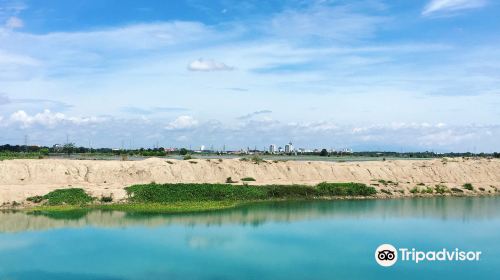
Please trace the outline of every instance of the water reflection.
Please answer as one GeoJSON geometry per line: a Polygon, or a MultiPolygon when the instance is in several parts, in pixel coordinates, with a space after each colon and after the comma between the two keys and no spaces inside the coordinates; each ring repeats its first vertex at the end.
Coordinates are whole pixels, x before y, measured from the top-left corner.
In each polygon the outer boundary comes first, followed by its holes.
{"type": "MultiPolygon", "coordinates": [[[[456,198],[449,198],[374,200],[346,200],[302,202],[275,202],[251,204],[232,209],[199,213],[181,214],[149,214],[129,212],[95,210],[93,211],[83,210],[67,212],[43,213],[9,212],[0,212],[0,232],[13,232],[71,227],[113,227],[181,225],[192,226],[196,225],[215,226],[227,224],[237,224],[245,226],[257,226],[269,222],[288,222],[304,220],[327,219],[388,219],[411,218],[417,219],[426,218],[442,220],[455,219],[465,221],[474,220],[499,219],[500,197],[472,197],[456,198]]],[[[202,244],[198,240],[193,243],[202,244]]]]}

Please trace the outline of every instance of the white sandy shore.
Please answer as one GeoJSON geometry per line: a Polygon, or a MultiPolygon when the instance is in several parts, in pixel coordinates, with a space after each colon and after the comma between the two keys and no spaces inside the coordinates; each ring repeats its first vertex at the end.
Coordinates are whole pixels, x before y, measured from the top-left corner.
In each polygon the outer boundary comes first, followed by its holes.
{"type": "Polygon", "coordinates": [[[74,187],[81,187],[93,195],[97,196],[113,194],[115,199],[125,198],[126,194],[123,188],[134,184],[154,182],[158,183],[191,182],[224,183],[228,176],[238,181],[244,177],[252,177],[257,180],[251,184],[305,184],[312,185],[323,181],[334,182],[357,182],[369,184],[379,184],[375,181],[382,179],[388,181],[398,182],[398,185],[380,185],[374,187],[390,190],[396,196],[411,195],[409,190],[421,182],[428,185],[442,184],[450,187],[458,187],[465,183],[472,183],[477,191],[472,192],[465,190],[464,195],[495,194],[500,188],[500,159],[466,159],[456,158],[444,160],[404,160],[353,162],[283,161],[274,162],[268,161],[258,164],[237,159],[212,160],[198,159],[188,161],[154,158],[141,161],[115,161],[52,159],[30,160],[8,160],[0,162],[0,204],[16,201],[21,202],[30,196],[43,195],[55,189],[74,187]],[[478,191],[481,187],[485,191],[478,191]]]}

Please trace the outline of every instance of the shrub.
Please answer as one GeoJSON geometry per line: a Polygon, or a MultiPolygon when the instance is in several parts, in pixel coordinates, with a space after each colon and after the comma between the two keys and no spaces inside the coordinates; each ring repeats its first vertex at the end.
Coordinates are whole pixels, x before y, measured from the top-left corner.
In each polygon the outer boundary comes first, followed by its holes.
{"type": "Polygon", "coordinates": [[[485,188],[481,187],[477,188],[481,191],[485,191],[485,188]]]}
{"type": "Polygon", "coordinates": [[[415,194],[419,193],[420,191],[418,187],[412,187],[414,188],[410,189],[410,193],[415,194]]]}
{"type": "Polygon", "coordinates": [[[72,188],[68,189],[61,189],[53,191],[43,196],[44,199],[47,199],[47,203],[50,205],[63,205],[65,204],[70,205],[74,205],[85,204],[90,202],[94,199],[86,193],[83,189],[79,188],[72,188]]]}
{"type": "Polygon", "coordinates": [[[324,182],[317,185],[318,191],[323,194],[334,196],[368,196],[376,194],[375,188],[367,186],[361,183],[330,183],[324,182]]]}
{"type": "Polygon", "coordinates": [[[184,156],[183,159],[184,160],[189,160],[193,159],[191,155],[188,154],[184,156]]]}
{"type": "Polygon", "coordinates": [[[440,184],[436,185],[435,186],[435,192],[439,194],[443,194],[449,192],[448,188],[446,186],[442,185],[438,185],[440,184]]]}
{"type": "Polygon", "coordinates": [[[252,177],[243,177],[245,178],[241,178],[241,181],[257,181],[252,177]]]}
{"type": "Polygon", "coordinates": [[[170,161],[165,161],[169,164],[174,164],[174,162],[170,161]]]}
{"type": "Polygon", "coordinates": [[[471,191],[474,189],[471,183],[465,183],[463,186],[463,188],[471,191]]]}
{"type": "Polygon", "coordinates": [[[462,189],[456,188],[455,187],[450,189],[452,190],[450,191],[458,193],[463,193],[464,191],[462,189]]]}
{"type": "Polygon", "coordinates": [[[258,164],[264,161],[262,158],[256,155],[255,155],[250,159],[256,164],[258,164]]]}
{"type": "Polygon", "coordinates": [[[389,185],[388,184],[388,182],[382,179],[381,179],[377,181],[385,186],[389,185]]]}
{"type": "Polygon", "coordinates": [[[418,183],[417,186],[425,186],[425,184],[423,183],[418,183]]]}
{"type": "Polygon", "coordinates": [[[421,193],[422,191],[422,193],[433,194],[433,190],[434,192],[433,188],[429,187],[425,188],[427,189],[422,189],[421,193]]]}
{"type": "Polygon", "coordinates": [[[158,184],[136,185],[125,188],[129,197],[129,201],[135,203],[167,203],[185,201],[217,201],[230,200],[234,201],[241,200],[245,201],[289,198],[296,199],[303,199],[320,197],[343,196],[365,196],[372,195],[376,193],[375,189],[362,184],[352,183],[322,183],[315,187],[302,185],[269,185],[261,186],[239,185],[217,184],[182,184],[158,184]]]}
{"type": "Polygon", "coordinates": [[[113,201],[113,197],[112,194],[109,196],[101,196],[100,201],[104,203],[108,203],[113,201]]]}
{"type": "Polygon", "coordinates": [[[231,177],[227,177],[226,179],[226,183],[230,184],[233,183],[237,183],[237,181],[233,181],[231,177]]]}
{"type": "Polygon", "coordinates": [[[189,163],[193,164],[197,164],[199,162],[193,161],[189,161],[189,163]]]}
{"type": "Polygon", "coordinates": [[[39,203],[43,201],[44,200],[43,196],[40,196],[38,195],[36,196],[29,197],[25,200],[35,203],[39,203]]]}
{"type": "Polygon", "coordinates": [[[388,190],[384,189],[381,189],[381,192],[389,195],[392,195],[392,192],[388,190]]]}

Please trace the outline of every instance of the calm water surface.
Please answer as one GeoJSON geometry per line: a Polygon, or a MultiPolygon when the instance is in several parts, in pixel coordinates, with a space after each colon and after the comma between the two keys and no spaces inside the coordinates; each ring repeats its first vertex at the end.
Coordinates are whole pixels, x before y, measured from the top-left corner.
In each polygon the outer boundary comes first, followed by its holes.
{"type": "Polygon", "coordinates": [[[118,212],[98,211],[52,215],[42,214],[28,214],[21,212],[0,213],[0,279],[500,279],[500,197],[487,198],[453,198],[276,203],[256,204],[230,210],[189,215],[148,215],[118,212]],[[379,267],[374,259],[374,248],[383,243],[389,243],[397,247],[417,248],[423,250],[438,250],[444,248],[483,251],[479,262],[447,262],[419,263],[399,262],[388,268],[379,267]]]}

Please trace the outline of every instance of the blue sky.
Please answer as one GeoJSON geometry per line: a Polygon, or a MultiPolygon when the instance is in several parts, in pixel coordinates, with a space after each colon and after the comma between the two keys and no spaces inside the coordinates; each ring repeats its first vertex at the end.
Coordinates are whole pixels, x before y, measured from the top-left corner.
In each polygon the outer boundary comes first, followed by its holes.
{"type": "Polygon", "coordinates": [[[360,1],[99,1],[74,1],[52,0],[42,1],[0,0],[0,143],[23,143],[26,134],[32,144],[64,143],[67,134],[76,144],[111,147],[130,146],[192,146],[263,147],[272,144],[283,145],[290,140],[300,147],[352,148],[356,150],[437,151],[500,151],[500,35],[500,3],[490,0],[360,1]]]}

